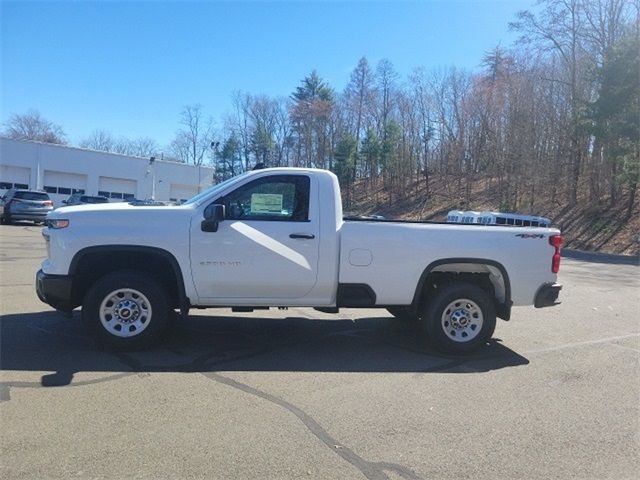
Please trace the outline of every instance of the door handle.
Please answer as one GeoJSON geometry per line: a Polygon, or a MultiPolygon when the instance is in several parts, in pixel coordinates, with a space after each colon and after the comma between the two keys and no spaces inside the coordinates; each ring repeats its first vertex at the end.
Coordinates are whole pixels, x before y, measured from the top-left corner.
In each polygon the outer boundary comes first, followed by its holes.
{"type": "Polygon", "coordinates": [[[297,234],[294,233],[289,235],[289,237],[293,239],[314,239],[315,237],[315,235],[311,234],[297,234]]]}

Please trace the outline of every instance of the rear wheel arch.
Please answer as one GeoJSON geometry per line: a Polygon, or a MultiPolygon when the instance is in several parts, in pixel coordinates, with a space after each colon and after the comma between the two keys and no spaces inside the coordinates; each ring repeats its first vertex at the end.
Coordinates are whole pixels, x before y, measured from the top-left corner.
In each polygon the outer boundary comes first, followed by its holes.
{"type": "Polygon", "coordinates": [[[464,282],[476,284],[493,296],[497,315],[505,320],[509,319],[512,302],[511,297],[511,288],[509,276],[504,266],[497,261],[479,258],[456,258],[437,259],[426,267],[420,277],[414,295],[412,305],[420,311],[433,292],[433,286],[442,283],[464,282]]]}
{"type": "Polygon", "coordinates": [[[182,271],[174,255],[163,249],[154,247],[127,245],[104,245],[85,248],[76,253],[70,265],[69,274],[74,277],[72,296],[73,302],[76,306],[81,304],[86,294],[94,283],[106,275],[119,270],[136,270],[151,275],[163,285],[169,297],[169,303],[172,308],[188,308],[189,302],[185,289],[182,271]]]}

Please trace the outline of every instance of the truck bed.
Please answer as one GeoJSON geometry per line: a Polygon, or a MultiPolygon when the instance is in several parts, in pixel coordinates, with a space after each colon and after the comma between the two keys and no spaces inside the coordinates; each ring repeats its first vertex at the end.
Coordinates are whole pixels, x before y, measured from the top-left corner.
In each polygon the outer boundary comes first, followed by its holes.
{"type": "MultiPolygon", "coordinates": [[[[344,222],[340,231],[340,270],[339,283],[344,284],[367,284],[376,292],[376,304],[387,305],[405,305],[411,303],[414,291],[407,285],[416,285],[426,267],[435,261],[455,264],[455,260],[466,263],[483,260],[501,266],[504,273],[509,272],[508,282],[512,285],[511,296],[514,305],[531,305],[540,283],[544,281],[554,282],[555,277],[550,268],[554,248],[548,243],[548,236],[560,233],[555,229],[536,227],[521,227],[421,221],[401,221],[381,219],[349,219],[344,222]],[[532,258],[543,260],[532,264],[532,258]]],[[[467,271],[489,273],[485,267],[469,267],[467,271]]]]}

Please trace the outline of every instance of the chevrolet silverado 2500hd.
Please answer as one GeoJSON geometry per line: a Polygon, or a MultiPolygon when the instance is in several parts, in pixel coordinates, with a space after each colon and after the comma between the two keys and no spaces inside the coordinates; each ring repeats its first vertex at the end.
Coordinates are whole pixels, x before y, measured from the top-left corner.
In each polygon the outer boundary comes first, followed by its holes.
{"type": "Polygon", "coordinates": [[[556,282],[560,259],[561,231],[551,228],[528,228],[359,219],[344,221],[338,179],[331,172],[314,169],[275,168],[251,171],[211,187],[179,206],[140,206],[133,203],[100,204],[58,208],[49,215],[44,233],[48,255],[35,279],[39,298],[55,308],[67,312],[82,305],[82,319],[100,342],[116,347],[142,347],[158,336],[172,318],[171,311],[177,309],[185,316],[192,307],[231,307],[241,311],[277,306],[306,306],[330,313],[346,307],[383,307],[399,319],[420,321],[429,341],[447,351],[465,353],[485,344],[494,332],[496,317],[509,320],[512,305],[549,306],[555,304],[561,287],[556,282]]]}

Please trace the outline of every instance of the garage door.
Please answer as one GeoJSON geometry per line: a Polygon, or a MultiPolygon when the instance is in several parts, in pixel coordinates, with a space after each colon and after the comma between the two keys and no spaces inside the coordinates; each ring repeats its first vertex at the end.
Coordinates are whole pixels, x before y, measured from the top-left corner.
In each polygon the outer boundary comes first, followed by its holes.
{"type": "Polygon", "coordinates": [[[58,206],[62,204],[62,201],[67,199],[72,193],[85,193],[87,181],[87,176],[85,175],[63,172],[45,170],[43,178],[43,188],[49,195],[54,202],[54,205],[58,206]]]}
{"type": "Polygon", "coordinates": [[[198,193],[197,187],[191,185],[177,184],[170,184],[170,201],[183,201],[188,199],[192,197],[198,193]]]}
{"type": "Polygon", "coordinates": [[[29,188],[30,174],[30,170],[29,168],[6,165],[0,165],[0,190],[3,192],[11,188],[21,188],[25,189],[29,188]]]}
{"type": "Polygon", "coordinates": [[[112,199],[121,200],[126,200],[133,199],[135,196],[137,188],[137,182],[134,180],[111,177],[101,177],[99,179],[99,195],[112,199]]]}

